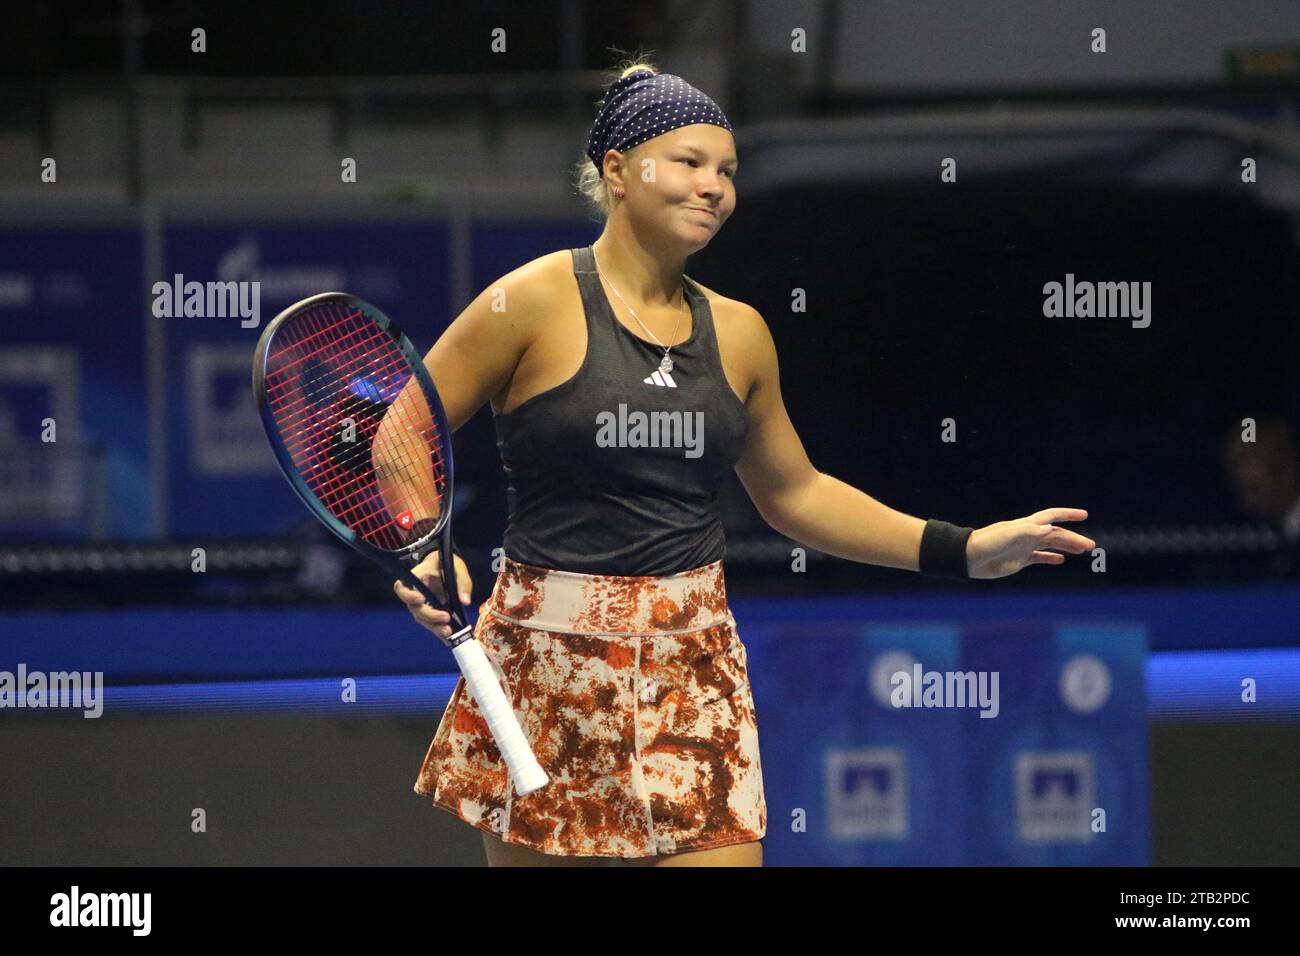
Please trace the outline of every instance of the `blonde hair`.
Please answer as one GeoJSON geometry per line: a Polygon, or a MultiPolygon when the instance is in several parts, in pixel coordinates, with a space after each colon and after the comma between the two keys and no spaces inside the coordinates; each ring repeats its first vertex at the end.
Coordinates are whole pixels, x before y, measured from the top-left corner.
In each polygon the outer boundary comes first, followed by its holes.
{"type": "MultiPolygon", "coordinates": [[[[604,178],[601,171],[591,160],[584,149],[573,171],[575,188],[596,217],[603,219],[608,218],[613,205],[613,201],[608,182],[604,178]]],[[[619,66],[608,72],[606,79],[606,88],[636,70],[647,70],[657,74],[661,71],[651,62],[642,56],[624,60],[619,66]]],[[[638,147],[634,147],[622,154],[629,157],[638,147]]],[[[597,106],[597,111],[605,106],[603,97],[597,106]]]]}

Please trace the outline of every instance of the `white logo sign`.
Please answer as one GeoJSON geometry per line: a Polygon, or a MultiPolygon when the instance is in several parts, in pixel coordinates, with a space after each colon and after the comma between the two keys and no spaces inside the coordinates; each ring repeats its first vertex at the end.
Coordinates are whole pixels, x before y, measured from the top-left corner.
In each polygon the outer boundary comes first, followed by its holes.
{"type": "Polygon", "coordinates": [[[889,839],[904,839],[908,836],[907,787],[903,750],[890,747],[878,747],[847,749],[827,748],[824,756],[827,814],[831,838],[841,842],[866,842],[889,839]]]}
{"type": "Polygon", "coordinates": [[[1086,842],[1091,839],[1090,816],[1095,803],[1095,774],[1092,755],[1086,751],[1027,751],[1018,754],[1015,763],[1015,804],[1019,838],[1025,843],[1071,843],[1086,842]]]}
{"type": "Polygon", "coordinates": [[[1059,680],[1059,692],[1064,705],[1077,714],[1089,714],[1098,710],[1106,704],[1111,695],[1111,673],[1104,661],[1093,655],[1085,654],[1071,657],[1063,664],[1059,680]]]}

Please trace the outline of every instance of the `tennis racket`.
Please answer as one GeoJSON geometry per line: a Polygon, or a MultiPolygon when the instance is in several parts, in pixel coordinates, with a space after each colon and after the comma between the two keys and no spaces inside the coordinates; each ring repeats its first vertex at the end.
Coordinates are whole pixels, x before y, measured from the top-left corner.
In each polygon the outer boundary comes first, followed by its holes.
{"type": "Polygon", "coordinates": [[[459,599],[452,550],[453,465],[451,435],[432,378],[408,338],[382,311],[350,295],[330,291],[301,300],[280,313],[263,331],[253,358],[253,388],[264,426],[280,468],[299,498],[334,534],[423,594],[430,604],[449,613],[453,632],[444,639],[504,758],[519,796],[541,788],[549,779],[532,752],[459,599]],[[439,548],[446,605],[410,569],[435,547],[439,548]]]}

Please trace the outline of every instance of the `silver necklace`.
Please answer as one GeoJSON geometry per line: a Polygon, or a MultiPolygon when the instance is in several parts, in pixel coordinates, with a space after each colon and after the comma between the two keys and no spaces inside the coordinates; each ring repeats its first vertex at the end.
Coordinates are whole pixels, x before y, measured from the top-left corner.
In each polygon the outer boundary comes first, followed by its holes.
{"type": "MultiPolygon", "coordinates": [[[[593,258],[598,274],[607,283],[634,318],[659,346],[664,347],[664,356],[659,365],[659,371],[665,373],[671,372],[673,368],[673,362],[668,353],[673,346],[665,346],[658,338],[644,323],[621,295],[611,281],[603,275],[596,260],[594,246],[592,250],[593,258]]],[[[681,314],[679,313],[676,326],[671,337],[675,339],[680,325],[681,314]]],[[[683,284],[683,301],[685,301],[685,288],[683,284]]]]}

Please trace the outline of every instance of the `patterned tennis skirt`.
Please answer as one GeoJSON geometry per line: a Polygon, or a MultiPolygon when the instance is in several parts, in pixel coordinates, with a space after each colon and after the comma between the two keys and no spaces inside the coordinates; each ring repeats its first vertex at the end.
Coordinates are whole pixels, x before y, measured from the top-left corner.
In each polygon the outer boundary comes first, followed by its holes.
{"type": "Polygon", "coordinates": [[[544,569],[505,559],[490,597],[481,607],[475,633],[499,677],[524,733],[551,782],[526,796],[517,796],[485,720],[459,679],[416,780],[415,791],[470,824],[508,843],[562,856],[646,857],[755,841],[766,834],[766,812],[755,713],[747,672],[747,655],[727,605],[721,561],[669,576],[607,576],[544,569]]]}

